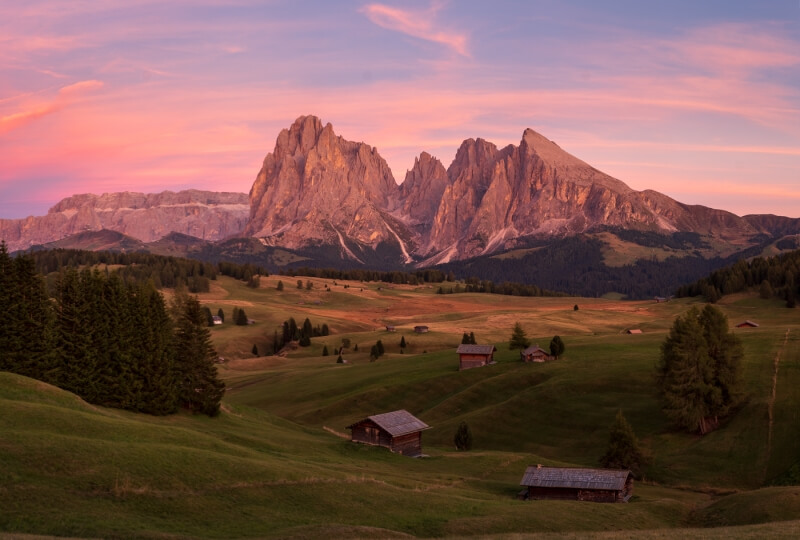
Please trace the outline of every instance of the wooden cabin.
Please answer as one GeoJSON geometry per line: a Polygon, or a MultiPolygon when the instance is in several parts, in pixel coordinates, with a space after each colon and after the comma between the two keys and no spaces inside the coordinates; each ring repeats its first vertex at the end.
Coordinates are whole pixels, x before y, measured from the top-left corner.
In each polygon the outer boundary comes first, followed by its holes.
{"type": "Polygon", "coordinates": [[[477,367],[481,367],[489,364],[494,363],[493,354],[497,349],[492,345],[481,345],[463,344],[458,347],[457,352],[459,356],[459,370],[463,370],[477,367]]]}
{"type": "Polygon", "coordinates": [[[429,327],[424,325],[419,325],[414,327],[414,332],[417,333],[425,333],[429,332],[429,327]]]}
{"type": "Polygon", "coordinates": [[[406,456],[417,457],[422,455],[421,438],[421,432],[431,427],[404,410],[398,410],[392,412],[374,415],[348,426],[352,433],[350,441],[385,447],[392,451],[406,456]]]}
{"type": "Polygon", "coordinates": [[[520,484],[528,488],[519,494],[523,499],[550,499],[601,502],[628,502],[633,493],[633,475],[630,470],[578,468],[545,467],[538,465],[527,468],[520,484]]]}
{"type": "Polygon", "coordinates": [[[392,325],[386,325],[385,328],[387,332],[396,332],[396,327],[392,325]]]}
{"type": "Polygon", "coordinates": [[[628,334],[641,334],[643,333],[641,329],[629,329],[625,331],[628,334]]]}
{"type": "Polygon", "coordinates": [[[760,326],[758,324],[754,322],[749,320],[746,320],[742,322],[737,324],[736,327],[739,328],[747,327],[756,328],[760,326]]]}
{"type": "Polygon", "coordinates": [[[521,360],[525,362],[544,362],[553,360],[555,358],[550,353],[537,345],[533,345],[525,349],[520,352],[521,360]]]}

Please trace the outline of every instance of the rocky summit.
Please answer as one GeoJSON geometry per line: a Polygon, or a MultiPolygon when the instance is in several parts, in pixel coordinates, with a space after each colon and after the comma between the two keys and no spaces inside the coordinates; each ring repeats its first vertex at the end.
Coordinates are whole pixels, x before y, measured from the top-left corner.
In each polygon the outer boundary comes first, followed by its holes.
{"type": "Polygon", "coordinates": [[[259,238],[266,243],[296,249],[314,245],[330,245],[338,247],[343,257],[358,260],[358,250],[383,244],[396,247],[398,261],[434,264],[494,253],[524,245],[531,238],[562,236],[591,231],[604,226],[665,233],[692,232],[744,247],[757,234],[780,228],[797,229],[797,220],[741,218],[729,212],[698,206],[685,205],[653,190],[637,191],[562,150],[557,144],[531,129],[526,129],[519,144],[500,149],[482,138],[464,140],[449,168],[425,151],[416,160],[398,189],[386,164],[374,147],[342,139],[314,116],[302,116],[279,134],[274,151],[267,155],[250,194],[251,214],[245,233],[259,238]]]}

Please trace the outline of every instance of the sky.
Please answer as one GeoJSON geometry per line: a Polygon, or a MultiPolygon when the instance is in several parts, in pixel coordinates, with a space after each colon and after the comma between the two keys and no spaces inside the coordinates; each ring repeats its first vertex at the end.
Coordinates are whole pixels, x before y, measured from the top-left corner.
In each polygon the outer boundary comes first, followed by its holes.
{"type": "Polygon", "coordinates": [[[315,1],[293,0],[0,0],[0,219],[42,215],[60,199],[78,193],[196,189],[247,192],[279,132],[301,115],[315,114],[346,139],[370,143],[386,159],[398,184],[423,150],[449,165],[463,139],[480,137],[499,145],[518,144],[526,127],[534,129],[574,155],[638,190],[654,189],[687,204],[701,204],[742,215],[761,212],[800,218],[800,0],[643,2],[639,0],[495,0],[315,1]]]}

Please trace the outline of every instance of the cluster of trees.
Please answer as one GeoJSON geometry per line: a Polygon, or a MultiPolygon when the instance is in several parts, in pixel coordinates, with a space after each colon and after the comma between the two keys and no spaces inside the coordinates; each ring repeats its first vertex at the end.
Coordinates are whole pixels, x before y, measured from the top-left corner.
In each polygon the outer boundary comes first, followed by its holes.
{"type": "Polygon", "coordinates": [[[709,275],[691,284],[680,287],[676,294],[681,297],[704,296],[708,302],[714,303],[725,295],[743,291],[757,287],[762,298],[780,298],[786,300],[787,307],[795,307],[800,291],[800,249],[768,258],[758,257],[748,260],[741,260],[730,266],[714,271],[709,275]]]}
{"type": "Polygon", "coordinates": [[[249,319],[244,309],[239,307],[234,307],[232,313],[232,318],[235,325],[243,326],[247,326],[249,323],[249,319]]]}
{"type": "Polygon", "coordinates": [[[474,332],[470,332],[468,335],[465,331],[462,336],[462,339],[461,344],[477,344],[474,332]]]}
{"type": "MultiPolygon", "coordinates": [[[[378,340],[375,345],[372,346],[370,352],[370,360],[376,360],[385,354],[385,350],[381,340],[378,340]]],[[[404,342],[404,337],[403,340],[404,342]]]]}
{"type": "Polygon", "coordinates": [[[164,256],[141,252],[126,253],[103,251],[98,252],[69,249],[54,249],[34,252],[30,253],[39,272],[45,275],[57,272],[63,268],[77,268],[89,266],[105,265],[114,266],[121,279],[126,282],[144,283],[151,281],[157,289],[186,286],[191,293],[208,292],[211,280],[215,280],[219,274],[228,276],[247,282],[249,286],[258,286],[258,275],[269,275],[262,267],[251,264],[238,264],[226,262],[212,263],[170,256],[164,256]]]}
{"type": "Polygon", "coordinates": [[[440,283],[446,281],[455,281],[455,274],[451,272],[446,273],[436,269],[426,269],[413,272],[395,271],[385,271],[362,269],[351,269],[315,268],[302,267],[281,270],[278,274],[293,277],[299,276],[367,282],[379,282],[416,285],[424,283],[440,283]]]}
{"type": "Polygon", "coordinates": [[[321,325],[312,325],[310,319],[306,318],[301,326],[298,325],[294,318],[290,317],[289,319],[283,322],[280,335],[277,330],[273,333],[272,344],[273,354],[277,354],[284,346],[293,341],[297,341],[299,346],[307,347],[311,345],[311,337],[327,336],[331,333],[328,326],[325,322],[321,325]]]}
{"type": "Polygon", "coordinates": [[[606,452],[599,460],[601,466],[613,469],[629,469],[637,478],[641,477],[642,468],[647,462],[647,458],[635,434],[633,429],[624,416],[621,410],[619,410],[609,432],[609,440],[606,452]]]}
{"type": "Polygon", "coordinates": [[[174,413],[182,406],[194,412],[217,415],[225,386],[217,377],[215,362],[216,354],[211,343],[205,316],[197,300],[186,295],[177,295],[170,314],[161,295],[152,285],[126,282],[118,274],[68,268],[62,271],[56,280],[52,298],[48,296],[42,276],[36,272],[34,260],[30,256],[9,257],[4,243],[0,243],[0,305],[5,307],[3,332],[0,336],[0,369],[35,378],[75,393],[90,403],[158,415],[174,413]]]}
{"type": "Polygon", "coordinates": [[[662,399],[663,410],[676,427],[704,434],[718,426],[719,420],[729,414],[742,398],[739,388],[743,349],[739,338],[729,331],[727,318],[718,308],[707,304],[702,310],[694,307],[681,317],[677,318],[661,348],[661,353],[656,369],[656,383],[662,399]]]}

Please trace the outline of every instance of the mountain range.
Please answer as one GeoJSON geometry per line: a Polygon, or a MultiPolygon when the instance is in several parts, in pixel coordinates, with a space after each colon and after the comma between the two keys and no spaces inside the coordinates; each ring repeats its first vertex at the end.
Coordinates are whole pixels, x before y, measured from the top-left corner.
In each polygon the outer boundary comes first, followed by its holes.
{"type": "MultiPolygon", "coordinates": [[[[464,140],[448,168],[428,152],[421,152],[399,186],[377,149],[365,143],[345,140],[315,116],[302,116],[279,133],[273,150],[267,154],[248,194],[207,192],[194,190],[154,194],[124,193],[74,195],[56,204],[46,216],[0,220],[0,235],[12,251],[57,242],[60,247],[94,244],[85,234],[109,229],[125,236],[126,250],[141,241],[139,248],[175,252],[201,250],[208,257],[231,256],[231,251],[258,259],[258,253],[283,253],[283,261],[307,264],[340,264],[346,266],[423,267],[491,257],[495,260],[517,259],[543,247],[581,234],[602,242],[609,264],[616,249],[616,263],[632,263],[639,259],[691,255],[707,259],[728,257],[800,233],[800,219],[769,215],[738,216],[723,210],[684,204],[654,190],[637,191],[566,152],[554,142],[527,128],[518,144],[501,148],[481,138],[464,140]]],[[[114,239],[106,234],[99,243],[106,246],[114,239]]]]}

